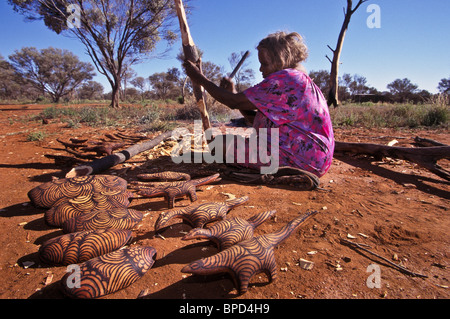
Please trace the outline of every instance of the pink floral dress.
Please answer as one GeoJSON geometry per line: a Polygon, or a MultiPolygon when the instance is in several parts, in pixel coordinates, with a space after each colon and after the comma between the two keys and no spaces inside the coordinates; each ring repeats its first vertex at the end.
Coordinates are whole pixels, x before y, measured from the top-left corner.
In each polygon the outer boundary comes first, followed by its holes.
{"type": "MultiPolygon", "coordinates": [[[[286,69],[270,75],[259,84],[244,91],[248,99],[255,105],[258,110],[253,126],[257,132],[261,128],[268,128],[268,139],[271,137],[270,128],[279,129],[279,166],[289,166],[299,168],[315,174],[319,177],[323,176],[331,166],[335,145],[332,125],[327,104],[322,93],[306,73],[295,69],[286,69]]],[[[242,166],[257,168],[261,166],[260,162],[254,164],[246,163],[242,166]]],[[[269,151],[271,143],[268,141],[269,151]]]]}

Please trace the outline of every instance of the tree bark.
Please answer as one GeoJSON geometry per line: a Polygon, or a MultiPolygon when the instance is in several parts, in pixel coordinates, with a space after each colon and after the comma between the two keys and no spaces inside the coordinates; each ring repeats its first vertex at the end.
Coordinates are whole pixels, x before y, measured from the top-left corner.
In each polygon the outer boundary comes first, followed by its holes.
{"type": "Polygon", "coordinates": [[[415,148],[395,147],[376,144],[362,143],[348,143],[335,141],[335,153],[346,153],[363,154],[379,158],[382,157],[390,157],[409,161],[417,164],[446,180],[450,180],[450,172],[444,169],[436,163],[439,159],[450,159],[450,146],[444,146],[422,147],[415,148]]]}
{"type": "MultiPolygon", "coordinates": [[[[185,12],[184,7],[182,0],[174,0],[180,25],[180,29],[182,37],[182,43],[185,59],[195,63],[199,60],[198,52],[194,42],[191,36],[189,26],[188,26],[185,12]]],[[[196,99],[197,105],[200,111],[204,130],[211,128],[211,126],[208,113],[206,108],[206,104],[204,94],[204,89],[200,86],[194,83],[193,84],[194,95],[196,99]]]]}
{"type": "Polygon", "coordinates": [[[339,35],[336,47],[334,50],[329,47],[333,54],[333,58],[332,60],[327,56],[332,65],[331,67],[329,84],[330,88],[328,95],[328,105],[331,106],[337,107],[340,105],[338,92],[339,90],[339,85],[338,81],[339,73],[340,58],[344,41],[349,24],[352,16],[360,6],[360,5],[369,0],[360,0],[357,4],[353,10],[352,7],[352,0],[347,0],[347,8],[345,12],[344,10],[345,16],[344,21],[339,35]]]}
{"type": "Polygon", "coordinates": [[[119,108],[120,104],[120,85],[116,83],[112,84],[112,88],[111,105],[109,105],[113,108],[119,108]]]}
{"type": "Polygon", "coordinates": [[[172,136],[172,131],[168,131],[160,135],[156,138],[139,144],[134,145],[120,152],[95,160],[91,162],[74,168],[66,174],[66,178],[72,178],[78,176],[82,176],[100,173],[118,164],[122,163],[140,153],[151,149],[155,147],[164,141],[172,136]]]}

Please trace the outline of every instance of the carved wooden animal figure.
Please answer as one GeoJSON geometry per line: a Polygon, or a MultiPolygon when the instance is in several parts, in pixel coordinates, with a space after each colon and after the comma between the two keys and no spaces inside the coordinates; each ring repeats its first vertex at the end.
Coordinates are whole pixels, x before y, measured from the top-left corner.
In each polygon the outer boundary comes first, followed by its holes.
{"type": "Polygon", "coordinates": [[[181,271],[184,273],[189,273],[201,275],[206,275],[226,272],[230,273],[240,294],[246,293],[250,280],[253,275],[263,272],[269,277],[269,283],[277,278],[277,271],[276,260],[274,254],[274,248],[284,240],[300,225],[317,212],[310,212],[295,219],[282,228],[277,232],[256,237],[241,242],[210,257],[197,260],[186,266],[181,271]]]}
{"type": "Polygon", "coordinates": [[[131,237],[131,231],[127,230],[93,230],[89,231],[77,232],[56,237],[45,242],[39,249],[38,253],[40,258],[44,263],[52,265],[67,265],[80,263],[116,250],[127,244],[131,237]]]}
{"type": "Polygon", "coordinates": [[[196,228],[192,230],[182,238],[182,240],[203,239],[208,239],[215,243],[219,250],[224,250],[244,240],[252,238],[254,233],[255,228],[262,224],[265,221],[276,213],[276,211],[267,211],[256,215],[247,220],[237,217],[221,221],[207,228],[196,228]]]}
{"type": "Polygon", "coordinates": [[[127,190],[127,181],[119,177],[104,175],[90,175],[88,176],[79,176],[79,177],[59,179],[39,185],[28,192],[28,196],[32,204],[37,207],[44,208],[50,208],[58,203],[59,201],[74,198],[95,192],[108,192],[114,190],[127,190]]]}
{"type": "Polygon", "coordinates": [[[62,227],[63,223],[69,219],[91,211],[107,210],[117,208],[127,208],[130,204],[130,199],[136,195],[128,191],[118,190],[114,190],[109,192],[89,193],[85,194],[72,199],[68,199],[64,201],[60,201],[59,204],[52,207],[44,213],[44,219],[47,224],[51,226],[62,227]]]}
{"type": "Polygon", "coordinates": [[[192,203],[197,200],[196,187],[199,186],[208,184],[219,180],[220,174],[216,174],[211,176],[199,179],[194,180],[174,182],[168,183],[162,183],[155,187],[151,188],[140,188],[138,194],[145,197],[159,197],[163,196],[168,202],[169,209],[175,207],[175,199],[182,196],[188,195],[192,203]]]}
{"type": "Polygon", "coordinates": [[[155,224],[155,231],[157,232],[168,225],[169,221],[174,218],[181,218],[185,222],[189,224],[194,228],[201,228],[206,224],[213,221],[225,219],[228,212],[235,207],[249,200],[248,195],[243,197],[221,202],[212,202],[189,206],[184,208],[171,210],[160,214],[155,224]]]}
{"type": "Polygon", "coordinates": [[[189,174],[185,173],[169,171],[168,171],[163,172],[150,174],[141,174],[137,175],[137,178],[144,181],[151,181],[158,180],[164,182],[172,181],[191,180],[191,176],[189,174]]]}
{"type": "Polygon", "coordinates": [[[83,231],[99,229],[117,229],[130,230],[134,228],[137,224],[141,222],[144,216],[142,212],[124,207],[120,208],[116,208],[108,210],[94,211],[87,212],[67,220],[63,223],[62,228],[65,233],[69,233],[83,231]]]}
{"type": "Polygon", "coordinates": [[[126,248],[109,253],[89,260],[79,265],[79,273],[68,273],[62,278],[61,283],[65,294],[73,298],[91,299],[101,297],[116,292],[129,286],[139,279],[153,266],[156,256],[156,251],[153,247],[138,246],[130,248],[126,248]]]}

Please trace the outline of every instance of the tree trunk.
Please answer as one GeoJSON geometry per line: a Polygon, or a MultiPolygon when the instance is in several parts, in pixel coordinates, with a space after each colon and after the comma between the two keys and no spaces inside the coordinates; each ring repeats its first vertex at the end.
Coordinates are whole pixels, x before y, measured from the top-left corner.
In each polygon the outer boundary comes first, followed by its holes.
{"type": "Polygon", "coordinates": [[[100,173],[118,164],[122,163],[140,153],[151,149],[155,147],[164,141],[172,136],[172,131],[169,131],[160,135],[154,139],[138,144],[132,146],[120,152],[95,160],[91,162],[74,168],[66,174],[66,178],[72,178],[78,176],[82,176],[100,173]]]}
{"type": "MultiPolygon", "coordinates": [[[[198,61],[199,57],[197,49],[193,40],[191,36],[185,13],[184,6],[181,0],[174,0],[180,25],[180,29],[182,37],[182,42],[185,59],[195,63],[198,61]]],[[[195,96],[199,110],[201,114],[203,125],[204,130],[211,128],[211,126],[208,113],[206,108],[206,104],[204,95],[203,88],[197,84],[193,83],[194,96],[195,96]]]]}
{"type": "Polygon", "coordinates": [[[336,47],[334,50],[328,46],[333,53],[333,59],[328,58],[332,65],[330,74],[330,78],[329,82],[330,90],[328,94],[328,105],[331,106],[338,107],[340,103],[338,91],[339,91],[339,86],[338,82],[339,72],[340,58],[344,41],[349,24],[352,16],[356,11],[360,5],[369,0],[360,0],[353,10],[352,7],[352,0],[347,0],[347,8],[345,12],[345,16],[344,20],[338,39],[336,47]]]}
{"type": "Polygon", "coordinates": [[[119,108],[120,106],[120,85],[116,83],[112,85],[112,90],[111,105],[109,105],[113,108],[119,108]]]}
{"type": "Polygon", "coordinates": [[[447,180],[450,180],[450,173],[437,164],[437,161],[441,159],[450,159],[450,146],[419,147],[415,148],[395,147],[376,144],[362,143],[348,143],[335,141],[335,153],[344,153],[363,154],[376,157],[377,158],[387,157],[400,159],[409,161],[417,164],[439,176],[447,180]]]}

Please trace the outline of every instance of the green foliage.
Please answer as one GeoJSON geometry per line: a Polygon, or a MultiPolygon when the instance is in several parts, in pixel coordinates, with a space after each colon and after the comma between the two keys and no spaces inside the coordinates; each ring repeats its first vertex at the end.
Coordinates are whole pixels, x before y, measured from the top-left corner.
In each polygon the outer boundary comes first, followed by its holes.
{"type": "Polygon", "coordinates": [[[427,126],[436,126],[445,124],[449,122],[450,118],[450,111],[448,107],[442,106],[435,106],[427,111],[422,121],[422,125],[427,126]]]}
{"type": "MultiPolygon", "coordinates": [[[[75,2],[68,0],[49,0],[8,0],[9,4],[17,11],[28,19],[33,20],[43,20],[45,24],[50,30],[77,38],[85,47],[88,54],[92,59],[94,63],[111,84],[112,93],[111,97],[112,107],[119,107],[119,88],[124,74],[124,70],[148,57],[151,52],[155,51],[157,43],[164,40],[171,44],[178,38],[174,30],[178,29],[178,25],[175,20],[176,14],[174,1],[138,0],[134,1],[112,0],[86,0],[74,3],[82,4],[76,8],[78,26],[70,28],[67,24],[68,15],[67,8],[75,2]]],[[[188,4],[190,0],[184,1],[188,4]]]]}
{"type": "Polygon", "coordinates": [[[44,140],[46,136],[47,136],[45,132],[39,131],[35,131],[37,132],[31,132],[27,137],[27,141],[33,142],[34,141],[40,141],[44,140]]]}
{"type": "Polygon", "coordinates": [[[79,61],[78,57],[68,50],[57,49],[52,47],[45,49],[39,50],[33,47],[25,47],[9,56],[12,65],[17,73],[37,90],[44,94],[49,94],[52,98],[53,102],[57,102],[63,97],[68,95],[78,87],[86,80],[91,79],[94,75],[94,67],[88,63],[79,61]]]}
{"type": "Polygon", "coordinates": [[[330,110],[334,127],[349,126],[355,126],[371,128],[391,127],[389,128],[407,127],[412,128],[424,126],[426,127],[437,126],[448,126],[450,119],[450,108],[444,105],[426,104],[415,105],[413,104],[397,104],[379,105],[375,104],[371,105],[347,104],[335,109],[330,110]]]}

